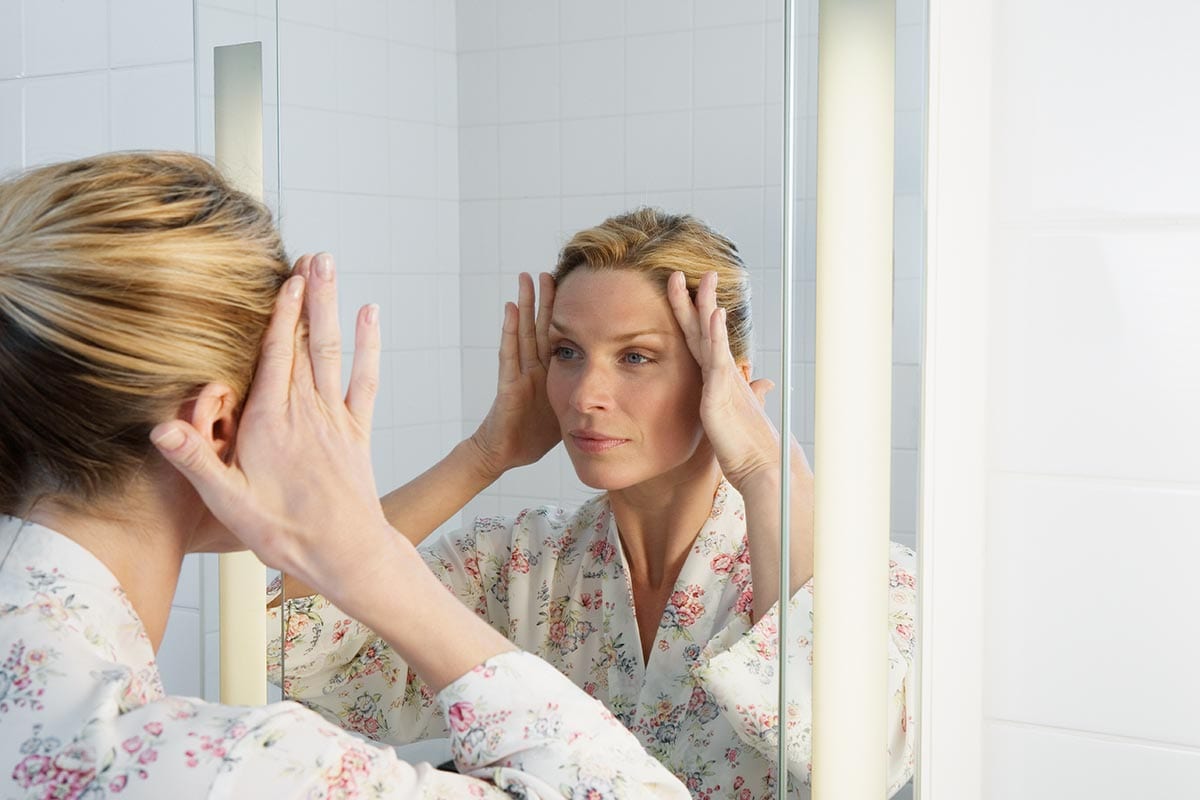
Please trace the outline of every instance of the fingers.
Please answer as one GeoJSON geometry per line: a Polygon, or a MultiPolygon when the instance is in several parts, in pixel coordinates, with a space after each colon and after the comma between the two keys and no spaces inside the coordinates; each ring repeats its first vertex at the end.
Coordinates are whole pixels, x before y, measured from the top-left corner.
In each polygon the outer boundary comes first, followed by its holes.
{"type": "Polygon", "coordinates": [[[253,403],[259,402],[277,405],[286,404],[294,359],[296,334],[306,282],[302,276],[295,275],[286,281],[277,299],[275,309],[263,339],[258,363],[248,402],[253,403]]]}
{"type": "Polygon", "coordinates": [[[549,332],[552,316],[556,285],[553,276],[544,272],[539,274],[538,301],[538,310],[535,329],[536,333],[538,356],[543,366],[548,368],[552,356],[549,332]]]}
{"type": "Polygon", "coordinates": [[[518,308],[518,330],[519,358],[520,368],[523,373],[527,373],[541,365],[535,325],[534,304],[534,288],[531,276],[526,273],[521,273],[519,277],[518,308]]]}
{"type": "Polygon", "coordinates": [[[519,323],[519,310],[515,304],[508,301],[505,305],[499,356],[499,364],[498,385],[503,386],[519,379],[521,372],[519,353],[520,348],[518,331],[519,323]]]}
{"type": "Polygon", "coordinates": [[[685,278],[682,272],[673,272],[668,281],[668,302],[694,356],[699,358],[698,350],[700,335],[699,326],[696,316],[696,309],[687,291],[685,278]]]}
{"type": "Polygon", "coordinates": [[[716,299],[717,273],[712,271],[704,273],[696,292],[695,304],[698,311],[700,320],[710,320],[717,307],[716,299]]]}
{"type": "Polygon", "coordinates": [[[379,386],[379,371],[381,343],[378,305],[372,304],[360,309],[356,322],[355,349],[351,368],[350,383],[346,399],[347,408],[363,430],[369,430],[379,386]]]}
{"type": "Polygon", "coordinates": [[[320,253],[313,260],[305,300],[309,329],[309,343],[308,354],[311,358],[313,381],[319,394],[332,407],[342,399],[341,348],[337,309],[335,268],[332,256],[327,253],[320,253]]]}
{"type": "Polygon", "coordinates": [[[303,254],[295,262],[292,273],[294,275],[302,275],[307,279],[311,273],[311,269],[312,259],[314,258],[313,254],[303,254]]]}
{"type": "Polygon", "coordinates": [[[727,328],[727,310],[723,308],[712,308],[708,313],[703,342],[705,353],[705,359],[700,363],[707,373],[720,368],[737,369],[729,348],[727,328]]]}
{"type": "Polygon", "coordinates": [[[230,525],[226,517],[231,510],[238,491],[238,485],[234,470],[223,463],[217,454],[191,426],[179,419],[154,426],[150,434],[153,443],[166,460],[170,463],[191,483],[206,505],[225,524],[230,525]]]}

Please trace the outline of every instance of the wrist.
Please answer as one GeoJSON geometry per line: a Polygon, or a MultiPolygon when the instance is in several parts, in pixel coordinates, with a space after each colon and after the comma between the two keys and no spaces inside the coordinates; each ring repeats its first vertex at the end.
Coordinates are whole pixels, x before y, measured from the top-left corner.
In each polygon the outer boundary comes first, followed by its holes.
{"type": "Polygon", "coordinates": [[[462,459],[463,465],[485,487],[492,484],[502,476],[507,468],[498,462],[488,446],[481,427],[455,447],[455,454],[462,459]]]}
{"type": "Polygon", "coordinates": [[[730,481],[742,496],[748,499],[752,497],[767,499],[773,497],[778,499],[782,480],[781,470],[778,464],[765,464],[738,477],[735,482],[732,478],[730,481]]]}
{"type": "Polygon", "coordinates": [[[406,601],[405,592],[414,588],[428,571],[415,547],[402,535],[389,525],[385,525],[372,540],[369,558],[355,557],[352,576],[339,574],[324,567],[330,562],[323,562],[307,582],[344,612],[371,627],[390,616],[388,609],[394,605],[403,606],[406,601]]]}

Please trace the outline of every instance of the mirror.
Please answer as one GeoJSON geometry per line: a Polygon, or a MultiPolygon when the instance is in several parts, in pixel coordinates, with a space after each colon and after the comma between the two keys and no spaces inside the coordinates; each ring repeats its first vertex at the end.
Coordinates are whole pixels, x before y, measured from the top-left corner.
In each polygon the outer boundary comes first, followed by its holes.
{"type": "MultiPolygon", "coordinates": [[[[735,240],[751,270],[755,298],[757,374],[775,378],[784,359],[795,366],[794,427],[812,458],[812,350],[816,3],[803,3],[797,43],[802,75],[797,90],[798,257],[793,341],[780,340],[778,195],[782,88],[780,4],[672,0],[654,3],[395,0],[331,4],[254,0],[217,0],[194,4],[78,5],[65,17],[28,3],[0,9],[0,169],[10,169],[111,149],[150,147],[207,150],[212,45],[263,41],[268,134],[264,137],[266,200],[277,212],[292,252],[323,248],[339,255],[345,308],[378,301],[386,311],[385,389],[376,418],[376,465],[381,487],[409,480],[475,427],[492,395],[500,302],[512,295],[518,270],[548,268],[566,235],[639,203],[695,213],[735,240]]],[[[922,238],[924,4],[905,0],[897,3],[896,320],[893,539],[915,545],[922,238]]],[[[215,679],[187,665],[212,664],[210,569],[195,561],[183,580],[161,660],[172,691],[215,696],[215,679]]],[[[476,515],[589,498],[559,448],[537,465],[507,474],[444,527],[455,530],[476,515]]]]}
{"type": "MultiPolygon", "coordinates": [[[[384,379],[373,431],[377,475],[381,490],[412,479],[475,429],[494,395],[496,350],[503,301],[515,298],[517,272],[552,269],[558,250],[574,232],[641,204],[696,215],[735,242],[751,274],[755,323],[754,374],[778,381],[785,358],[793,366],[792,428],[812,463],[814,374],[817,2],[800,2],[797,20],[795,267],[791,342],[781,340],[782,3],[770,2],[542,2],[494,4],[485,0],[326,4],[279,0],[277,21],[272,4],[228,1],[197,6],[197,74],[204,76],[211,44],[250,35],[263,39],[268,63],[278,47],[278,88],[265,101],[278,118],[278,150],[267,143],[268,189],[291,253],[325,249],[339,256],[343,320],[367,301],[382,305],[385,335],[384,379]]],[[[923,246],[924,4],[903,0],[897,6],[892,539],[915,549],[923,246]]],[[[476,518],[550,504],[577,506],[597,494],[579,480],[561,444],[536,464],[508,472],[440,528],[456,532],[476,518]]],[[[767,407],[778,427],[782,405],[776,397],[767,407]]]]}

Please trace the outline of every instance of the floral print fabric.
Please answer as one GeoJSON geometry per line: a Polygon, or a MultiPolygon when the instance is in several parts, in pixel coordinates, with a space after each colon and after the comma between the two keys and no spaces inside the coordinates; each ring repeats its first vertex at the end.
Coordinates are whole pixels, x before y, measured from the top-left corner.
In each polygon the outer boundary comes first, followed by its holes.
{"type": "Polygon", "coordinates": [[[16,799],[189,798],[446,798],[687,797],[686,791],[598,704],[570,685],[559,673],[527,653],[511,652],[489,659],[431,699],[451,724],[449,733],[460,775],[399,761],[392,750],[346,732],[292,702],[253,708],[222,706],[164,694],[146,631],[111,573],[85,549],[52,530],[0,516],[0,797],[16,799]]]}
{"type": "MultiPolygon", "coordinates": [[[[572,513],[549,507],[527,509],[513,518],[479,518],[471,529],[425,542],[420,548],[428,564],[454,594],[520,647],[541,656],[611,710],[642,744],[687,785],[694,798],[774,798],[778,708],[776,662],[778,607],[753,626],[750,619],[753,598],[743,501],[730,485],[723,481],[665,608],[648,661],[643,657],[625,558],[605,495],[600,495],[572,513]]],[[[395,745],[448,735],[447,723],[429,691],[385,643],[320,597],[288,600],[284,691],[345,727],[395,745]]],[[[892,544],[891,581],[889,780],[893,792],[911,777],[915,734],[908,702],[914,675],[915,557],[911,550],[892,544]]],[[[811,766],[811,675],[813,582],[808,583],[788,603],[790,643],[789,767],[798,796],[806,796],[811,766]]],[[[273,679],[279,680],[280,641],[274,640],[268,654],[273,679]]],[[[279,630],[278,616],[268,629],[279,630]]]]}

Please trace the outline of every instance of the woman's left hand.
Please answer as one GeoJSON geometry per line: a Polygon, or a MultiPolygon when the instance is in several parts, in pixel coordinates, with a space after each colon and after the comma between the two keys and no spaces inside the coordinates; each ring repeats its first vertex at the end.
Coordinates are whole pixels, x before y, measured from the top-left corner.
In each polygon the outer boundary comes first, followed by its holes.
{"type": "Polygon", "coordinates": [[[675,271],[668,281],[668,299],[675,316],[683,331],[690,350],[702,370],[703,386],[700,411],[702,424],[725,476],[739,492],[751,478],[761,475],[778,475],[780,471],[780,437],[763,408],[765,395],[775,385],[768,379],[749,380],[749,365],[736,363],[730,351],[726,323],[726,311],[716,305],[717,273],[706,273],[697,288],[695,302],[690,298],[683,273],[675,271]]]}
{"type": "Polygon", "coordinates": [[[343,391],[334,263],[327,253],[305,262],[304,258],[281,291],[263,341],[254,381],[240,419],[234,461],[226,465],[190,424],[176,419],[156,426],[150,435],[164,457],[190,481],[215,517],[266,563],[330,594],[363,581],[379,550],[398,538],[385,520],[377,497],[369,450],[369,431],[379,377],[380,340],[377,307],[360,309],[356,323],[356,338],[348,392],[343,391]]]}

